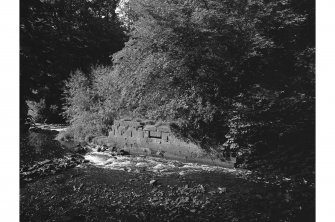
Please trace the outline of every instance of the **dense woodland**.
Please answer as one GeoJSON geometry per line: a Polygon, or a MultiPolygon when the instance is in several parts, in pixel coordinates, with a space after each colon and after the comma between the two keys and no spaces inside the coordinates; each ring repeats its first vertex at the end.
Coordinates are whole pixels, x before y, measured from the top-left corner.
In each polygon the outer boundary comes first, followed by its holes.
{"type": "Polygon", "coordinates": [[[111,55],[123,48],[124,44],[127,38],[121,25],[116,16],[115,10],[118,1],[106,0],[89,1],[75,0],[25,0],[20,2],[20,77],[21,115],[20,117],[22,126],[33,117],[33,121],[55,123],[60,123],[65,121],[61,114],[62,113],[64,80],[69,79],[70,73],[78,69],[88,75],[91,66],[96,64],[107,65],[111,65],[111,55]],[[27,118],[28,110],[27,101],[31,108],[31,116],[27,118]]]}
{"type": "Polygon", "coordinates": [[[70,125],[68,135],[78,140],[90,135],[106,135],[114,119],[127,118],[169,122],[181,137],[196,142],[209,152],[213,149],[233,153],[237,158],[236,166],[251,169],[269,177],[288,176],[302,183],[314,184],[315,163],[315,1],[309,0],[133,0],[126,1],[110,0],[25,0],[21,2],[20,37],[20,59],[21,129],[25,130],[27,125],[37,122],[61,123],[67,120],[70,125]]]}

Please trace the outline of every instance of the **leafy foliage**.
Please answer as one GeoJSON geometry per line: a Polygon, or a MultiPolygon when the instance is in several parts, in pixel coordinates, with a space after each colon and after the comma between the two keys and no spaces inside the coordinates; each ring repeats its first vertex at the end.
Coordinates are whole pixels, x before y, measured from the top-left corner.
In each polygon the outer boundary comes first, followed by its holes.
{"type": "Polygon", "coordinates": [[[119,92],[115,86],[113,86],[113,78],[109,75],[111,68],[99,66],[92,69],[91,78],[86,77],[81,71],[77,70],[65,84],[65,93],[66,103],[64,109],[64,114],[71,125],[69,129],[75,139],[83,139],[88,135],[106,135],[108,132],[108,128],[111,124],[116,114],[119,101],[119,92]]]}
{"type": "Polygon", "coordinates": [[[133,20],[131,24],[131,39],[123,50],[114,55],[115,71],[119,77],[119,83],[123,89],[123,94],[128,106],[141,115],[158,118],[183,118],[190,117],[194,118],[192,125],[200,124],[197,115],[206,123],[213,123],[228,114],[228,109],[232,109],[234,104],[242,93],[253,94],[253,87],[257,85],[274,93],[284,89],[305,91],[309,90],[312,96],[314,82],[313,53],[312,42],[308,42],[302,48],[301,43],[304,36],[298,31],[306,24],[307,15],[295,13],[287,1],[271,1],[267,3],[260,1],[243,2],[227,1],[138,1],[134,0],[129,2],[129,14],[133,20]],[[213,122],[215,116],[219,117],[213,122]]]}
{"type": "Polygon", "coordinates": [[[113,56],[114,66],[113,73],[116,77],[116,84],[121,90],[121,101],[120,112],[129,113],[137,117],[152,119],[173,120],[179,123],[177,127],[181,133],[204,147],[217,147],[226,152],[236,153],[238,160],[237,166],[252,167],[270,166],[268,172],[275,169],[287,175],[295,174],[308,165],[310,169],[309,173],[314,172],[313,156],[314,152],[314,103],[315,93],[314,89],[315,79],[314,61],[315,45],[313,34],[314,26],[314,5],[305,1],[301,2],[281,0],[265,1],[233,1],[229,0],[191,1],[165,1],[151,0],[145,1],[131,0],[125,8],[131,38],[122,50],[113,56]],[[294,169],[296,162],[302,164],[294,169]],[[284,165],[285,161],[289,161],[290,165],[284,165]]]}
{"type": "Polygon", "coordinates": [[[315,103],[315,77],[314,56],[315,52],[314,23],[314,4],[304,1],[271,0],[273,1],[193,0],[175,1],[169,0],[130,0],[122,10],[122,14],[129,30],[130,38],[123,49],[113,55],[113,67],[100,75],[92,74],[85,82],[83,90],[73,94],[69,93],[67,113],[73,124],[76,120],[75,116],[85,116],[85,120],[77,121],[79,125],[85,122],[82,129],[97,121],[102,126],[102,118],[107,116],[118,117],[125,115],[140,118],[176,122],[175,127],[183,137],[190,139],[209,150],[213,148],[237,156],[237,165],[260,170],[269,175],[295,176],[306,179],[312,184],[314,180],[315,103]]]}
{"type": "Polygon", "coordinates": [[[125,40],[125,36],[114,11],[117,5],[117,1],[97,0],[88,1],[74,0],[69,1],[63,0],[23,0],[20,5],[20,61],[21,71],[20,78],[21,124],[25,123],[27,116],[28,107],[25,105],[25,101],[30,100],[38,102],[41,98],[45,101],[47,109],[51,106],[56,107],[56,111],[58,115],[52,115],[47,117],[53,122],[60,122],[63,120],[59,114],[61,113],[63,81],[69,77],[70,72],[80,68],[85,72],[89,71],[90,66],[94,64],[111,64],[109,56],[113,53],[121,49],[125,40]]]}
{"type": "Polygon", "coordinates": [[[28,107],[29,107],[28,114],[28,115],[34,123],[39,123],[50,122],[50,120],[52,120],[57,119],[57,118],[59,114],[58,112],[59,108],[57,105],[51,105],[48,107],[45,102],[45,99],[40,99],[40,101],[39,102],[31,101],[27,101],[28,107]]]}

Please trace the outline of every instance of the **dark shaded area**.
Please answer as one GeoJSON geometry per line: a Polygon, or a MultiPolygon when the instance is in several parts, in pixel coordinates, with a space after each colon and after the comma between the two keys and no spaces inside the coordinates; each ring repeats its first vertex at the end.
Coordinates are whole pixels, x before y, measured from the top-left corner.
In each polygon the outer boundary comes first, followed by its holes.
{"type": "Polygon", "coordinates": [[[39,114],[39,122],[44,121],[54,123],[64,122],[64,118],[60,115],[62,111],[62,93],[64,82],[69,76],[71,72],[80,69],[87,73],[93,65],[100,64],[111,64],[110,56],[115,52],[121,49],[126,38],[123,30],[116,17],[115,10],[118,0],[111,1],[101,0],[86,1],[76,0],[71,1],[61,0],[25,0],[20,2],[20,117],[21,129],[26,129],[24,125],[34,120],[34,116],[27,119],[28,108],[25,102],[29,100],[38,102],[44,99],[45,103],[45,110],[39,114]]]}
{"type": "Polygon", "coordinates": [[[20,168],[31,165],[36,162],[43,161],[47,159],[63,158],[67,154],[83,153],[81,151],[84,147],[85,144],[73,141],[60,141],[56,138],[59,133],[57,130],[44,129],[40,126],[38,127],[30,128],[27,132],[22,134],[20,138],[20,168]]]}
{"type": "Polygon", "coordinates": [[[55,138],[58,133],[57,131],[44,130],[38,129],[32,129],[26,133],[21,135],[20,142],[20,163],[21,167],[24,165],[34,163],[32,162],[53,158],[58,158],[63,157],[66,151],[61,145],[59,141],[55,140],[55,138]]]}

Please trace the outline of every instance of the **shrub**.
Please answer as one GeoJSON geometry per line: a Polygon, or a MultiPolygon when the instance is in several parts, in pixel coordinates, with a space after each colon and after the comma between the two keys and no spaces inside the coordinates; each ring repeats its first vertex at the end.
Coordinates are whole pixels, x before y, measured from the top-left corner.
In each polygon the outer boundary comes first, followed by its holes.
{"type": "MultiPolygon", "coordinates": [[[[136,116],[146,119],[169,121],[177,121],[176,129],[181,136],[193,140],[209,150],[213,147],[223,148],[225,153],[231,149],[242,156],[239,160],[249,167],[254,160],[253,155],[261,156],[265,159],[267,154],[274,156],[275,151],[287,156],[291,153],[298,153],[305,147],[309,155],[314,149],[314,136],[313,132],[314,122],[314,87],[315,79],[314,56],[315,52],[314,25],[314,6],[304,1],[298,4],[294,1],[279,0],[273,1],[240,1],[222,0],[198,1],[131,0],[125,12],[131,20],[130,39],[122,50],[113,55],[115,67],[113,71],[119,76],[118,82],[122,90],[122,98],[127,112],[131,112],[136,116]],[[310,139],[304,143],[304,134],[310,139]]],[[[284,168],[286,163],[280,162],[284,168]]],[[[301,154],[299,160],[304,158],[301,154]]]]}
{"type": "Polygon", "coordinates": [[[175,121],[174,129],[182,137],[192,140],[208,150],[215,148],[229,154],[230,150],[237,153],[240,166],[271,165],[273,169],[283,166],[281,171],[290,174],[284,161],[297,154],[301,163],[305,156],[300,153],[307,146],[306,153],[312,154],[314,149],[315,74],[314,61],[315,46],[314,37],[305,35],[314,29],[313,6],[305,3],[298,7],[294,1],[279,0],[273,1],[241,1],[223,0],[195,1],[131,0],[125,12],[130,18],[130,39],[122,50],[113,55],[114,67],[94,67],[88,78],[79,73],[68,82],[67,113],[75,136],[105,134],[113,119],[121,114],[136,118],[167,121],[175,121]],[[275,165],[272,157],[277,156],[281,153],[285,158],[276,158],[279,162],[275,165]],[[256,160],[269,160],[266,164],[256,160]],[[296,9],[303,6],[303,10],[296,9]]]}
{"type": "Polygon", "coordinates": [[[69,141],[73,140],[74,136],[73,135],[69,129],[66,129],[66,130],[59,132],[55,139],[57,140],[64,141],[69,141]]]}
{"type": "Polygon", "coordinates": [[[55,123],[59,123],[63,121],[62,117],[58,114],[60,113],[59,106],[54,104],[48,105],[46,104],[45,99],[40,99],[38,102],[34,101],[27,101],[28,109],[28,115],[31,119],[33,123],[51,123],[49,122],[55,123]]]}
{"type": "Polygon", "coordinates": [[[111,75],[112,71],[110,67],[97,66],[92,68],[90,73],[86,75],[79,70],[72,74],[70,79],[64,84],[66,85],[64,94],[65,98],[64,116],[68,119],[70,126],[68,130],[75,140],[85,140],[85,136],[94,136],[107,135],[109,128],[117,114],[120,98],[119,93],[114,84],[114,77],[111,75]]]}
{"type": "Polygon", "coordinates": [[[28,114],[32,119],[33,122],[38,123],[43,123],[47,120],[48,116],[48,110],[44,99],[39,99],[41,100],[37,102],[33,101],[27,101],[28,109],[28,114]]]}
{"type": "Polygon", "coordinates": [[[91,140],[96,137],[93,135],[88,134],[87,136],[86,134],[84,141],[88,143],[93,141],[91,140]]]}

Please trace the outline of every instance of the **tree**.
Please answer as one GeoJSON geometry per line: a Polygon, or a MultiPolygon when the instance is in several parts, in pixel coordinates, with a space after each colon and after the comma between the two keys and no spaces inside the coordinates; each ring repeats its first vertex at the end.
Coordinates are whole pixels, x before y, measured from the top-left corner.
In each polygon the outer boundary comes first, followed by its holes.
{"type": "Polygon", "coordinates": [[[125,114],[135,117],[176,122],[174,128],[184,137],[197,143],[206,149],[219,149],[226,153],[233,153],[237,158],[237,166],[259,169],[270,174],[295,175],[299,178],[304,178],[313,183],[314,162],[315,98],[315,76],[314,63],[315,45],[314,38],[304,33],[314,28],[313,3],[279,0],[266,1],[196,0],[175,1],[171,0],[130,0],[122,13],[126,17],[130,38],[123,49],[113,55],[113,67],[99,76],[91,75],[90,86],[94,98],[90,110],[105,110],[90,112],[102,117],[99,113],[110,112],[114,118],[125,114]]]}
{"type": "Polygon", "coordinates": [[[115,84],[114,77],[110,74],[112,70],[110,67],[98,66],[92,68],[89,77],[82,72],[78,70],[71,75],[68,81],[65,82],[64,99],[65,97],[64,115],[70,124],[70,128],[67,131],[75,140],[82,140],[89,136],[96,136],[107,135],[111,125],[118,113],[120,98],[120,92],[115,84]]]}
{"type": "MultiPolygon", "coordinates": [[[[314,30],[313,3],[280,0],[266,1],[254,1],[212,0],[206,1],[194,0],[176,1],[168,0],[162,1],[154,0],[146,1],[130,0],[124,12],[127,17],[131,37],[122,50],[113,56],[115,67],[113,71],[117,77],[117,83],[122,90],[123,111],[143,118],[173,120],[179,122],[179,129],[185,136],[207,147],[220,147],[224,149],[234,149],[238,156],[240,165],[249,159],[245,156],[251,154],[269,154],[279,150],[284,154],[299,152],[305,147],[307,155],[312,155],[314,148],[314,81],[315,77],[314,64],[314,54],[315,42],[310,30],[314,30]],[[308,135],[310,140],[303,142],[304,135],[308,135]]],[[[299,158],[303,159],[301,152],[299,158]]]]}
{"type": "Polygon", "coordinates": [[[69,77],[69,74],[79,68],[86,72],[90,71],[90,66],[96,64],[111,64],[110,55],[122,48],[126,37],[116,16],[115,11],[118,1],[97,0],[89,1],[73,0],[69,1],[61,0],[26,0],[21,2],[20,7],[20,57],[21,75],[20,79],[21,105],[21,121],[23,124],[26,120],[27,111],[26,100],[33,100],[38,101],[44,98],[47,108],[57,106],[57,110],[56,115],[47,117],[49,121],[63,121],[60,115],[61,111],[63,81],[69,77]]]}

